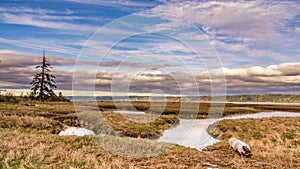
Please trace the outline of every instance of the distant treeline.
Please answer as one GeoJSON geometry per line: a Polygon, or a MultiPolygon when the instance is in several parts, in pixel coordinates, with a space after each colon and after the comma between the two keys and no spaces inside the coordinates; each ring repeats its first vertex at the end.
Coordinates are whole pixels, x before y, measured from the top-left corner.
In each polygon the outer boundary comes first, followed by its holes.
{"type": "Polygon", "coordinates": [[[226,100],[230,102],[279,102],[296,103],[300,103],[300,95],[282,94],[265,94],[263,95],[237,95],[227,96],[227,98],[226,100]]]}
{"type": "Polygon", "coordinates": [[[262,95],[240,95],[218,96],[213,96],[215,97],[207,96],[184,96],[182,97],[176,96],[161,97],[157,96],[153,98],[151,98],[148,96],[118,96],[114,97],[110,96],[99,96],[95,97],[91,96],[66,96],[66,98],[71,100],[75,100],[106,101],[129,101],[127,100],[134,101],[150,101],[148,100],[157,101],[171,101],[175,102],[180,101],[211,101],[212,99],[217,101],[238,102],[277,102],[282,103],[280,102],[291,103],[300,103],[300,95],[282,94],[264,94],[262,95]]]}

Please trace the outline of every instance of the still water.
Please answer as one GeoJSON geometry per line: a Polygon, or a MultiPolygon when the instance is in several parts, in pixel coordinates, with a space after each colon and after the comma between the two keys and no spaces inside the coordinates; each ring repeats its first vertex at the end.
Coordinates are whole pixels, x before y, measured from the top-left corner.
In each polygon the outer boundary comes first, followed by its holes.
{"type": "Polygon", "coordinates": [[[249,114],[237,115],[216,119],[192,119],[194,120],[186,119],[180,119],[179,124],[179,125],[175,127],[165,131],[161,137],[156,141],[160,142],[164,142],[176,144],[181,145],[187,147],[195,148],[199,150],[201,150],[208,146],[213,144],[217,142],[219,142],[219,140],[215,139],[209,135],[207,131],[207,127],[212,124],[224,119],[234,119],[255,118],[259,118],[282,117],[300,117],[300,113],[284,112],[260,112],[262,113],[249,114]]]}

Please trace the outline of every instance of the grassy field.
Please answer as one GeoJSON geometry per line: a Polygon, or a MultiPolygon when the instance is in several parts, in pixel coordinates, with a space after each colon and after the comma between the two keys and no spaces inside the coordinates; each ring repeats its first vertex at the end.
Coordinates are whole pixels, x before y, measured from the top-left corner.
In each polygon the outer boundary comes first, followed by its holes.
{"type": "Polygon", "coordinates": [[[265,118],[263,119],[251,119],[229,120],[224,120],[220,122],[215,130],[208,130],[213,137],[223,140],[221,143],[207,148],[206,150],[210,151],[229,150],[230,148],[227,142],[228,138],[235,137],[240,139],[248,143],[252,149],[253,156],[248,159],[241,158],[231,150],[228,152],[231,154],[231,158],[224,158],[228,163],[232,163],[235,168],[253,168],[300,168],[299,158],[300,156],[300,118],[265,118]]]}
{"type": "MultiPolygon", "coordinates": [[[[170,145],[134,138],[155,137],[160,136],[162,132],[177,122],[176,118],[180,108],[180,104],[176,102],[167,104],[165,111],[160,116],[154,107],[149,111],[150,103],[144,102],[132,102],[136,110],[147,111],[146,115],[138,117],[143,119],[134,119],[138,116],[127,115],[123,116],[114,112],[114,104],[110,102],[99,102],[96,108],[91,116],[86,116],[86,112],[75,112],[73,102],[59,102],[47,103],[35,102],[30,104],[26,102],[8,103],[2,102],[0,106],[0,133],[1,137],[0,152],[0,168],[119,168],[232,168],[299,168],[298,159],[300,152],[300,130],[299,118],[277,118],[263,119],[229,120],[221,121],[215,130],[210,131],[213,136],[224,141],[207,148],[203,151],[177,146],[173,147],[165,153],[158,156],[141,158],[128,158],[110,153],[97,144],[89,137],[77,137],[73,136],[61,137],[56,134],[68,126],[80,126],[81,120],[85,120],[84,126],[98,130],[97,133],[105,135],[102,131],[111,132],[131,137],[105,137],[105,139],[116,140],[116,147],[126,150],[127,154],[138,155],[149,152],[149,145],[154,152],[165,145],[167,150],[170,145]],[[227,139],[233,135],[250,144],[253,152],[253,157],[245,159],[240,157],[228,146],[227,139]],[[102,111],[102,116],[114,131],[105,128],[102,123],[95,123],[95,118],[99,117],[98,109],[102,111]],[[127,151],[129,146],[138,145],[138,150],[127,151]],[[145,119],[151,122],[140,123],[145,119]],[[83,118],[91,118],[86,120],[83,118]]],[[[262,111],[291,111],[300,112],[300,108],[296,106],[245,105],[239,104],[226,104],[223,115],[228,115],[240,113],[254,113],[262,111]]],[[[198,118],[206,118],[210,105],[206,103],[200,103],[198,118]]],[[[132,110],[128,103],[123,103],[123,110],[132,110]]],[[[184,117],[189,118],[190,112],[185,108],[184,117]]]]}
{"type": "MultiPolygon", "coordinates": [[[[198,110],[197,118],[199,119],[208,117],[208,111],[212,117],[214,113],[218,117],[231,115],[238,114],[245,114],[261,112],[266,111],[283,111],[300,112],[300,106],[286,105],[277,105],[245,104],[242,103],[238,104],[227,103],[225,104],[216,103],[212,103],[212,104],[204,102],[196,103],[184,103],[184,105],[179,102],[167,102],[165,108],[162,112],[158,111],[157,113],[161,113],[165,115],[171,115],[169,114],[177,115],[181,111],[181,117],[185,118],[189,118],[190,115],[194,113],[194,110],[198,110]]],[[[119,109],[126,110],[130,110],[145,111],[151,113],[156,113],[156,110],[160,110],[160,107],[151,106],[151,102],[122,102],[117,104],[119,109]],[[150,107],[152,108],[149,110],[150,107]]],[[[98,107],[102,110],[111,110],[116,109],[115,103],[111,102],[98,102],[98,107]]]]}

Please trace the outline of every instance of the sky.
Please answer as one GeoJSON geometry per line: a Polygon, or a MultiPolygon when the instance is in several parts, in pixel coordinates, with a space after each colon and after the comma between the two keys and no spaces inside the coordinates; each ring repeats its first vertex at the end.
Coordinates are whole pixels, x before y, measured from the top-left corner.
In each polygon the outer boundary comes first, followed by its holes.
{"type": "Polygon", "coordinates": [[[58,90],[69,91],[67,95],[72,91],[87,91],[85,95],[90,95],[96,92],[115,93],[155,93],[193,95],[255,94],[274,93],[300,94],[300,2],[296,0],[290,1],[263,0],[244,1],[240,0],[218,1],[206,1],[202,0],[192,1],[168,0],[147,1],[117,0],[110,1],[104,0],[0,0],[0,64],[1,68],[0,77],[0,89],[8,89],[17,91],[28,90],[33,76],[40,71],[33,67],[41,63],[42,52],[45,48],[47,58],[54,68],[51,73],[56,76],[58,90]]]}

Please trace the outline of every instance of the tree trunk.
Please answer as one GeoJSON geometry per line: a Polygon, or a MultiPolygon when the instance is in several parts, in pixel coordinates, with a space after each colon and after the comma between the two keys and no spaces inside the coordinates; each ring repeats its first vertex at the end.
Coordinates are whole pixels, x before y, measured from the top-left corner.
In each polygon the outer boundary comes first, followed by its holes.
{"type": "Polygon", "coordinates": [[[44,101],[44,79],[45,65],[46,64],[45,61],[46,63],[45,56],[45,52],[43,49],[43,57],[42,66],[42,70],[41,77],[42,75],[41,80],[40,95],[40,100],[43,101],[44,101]]]}

